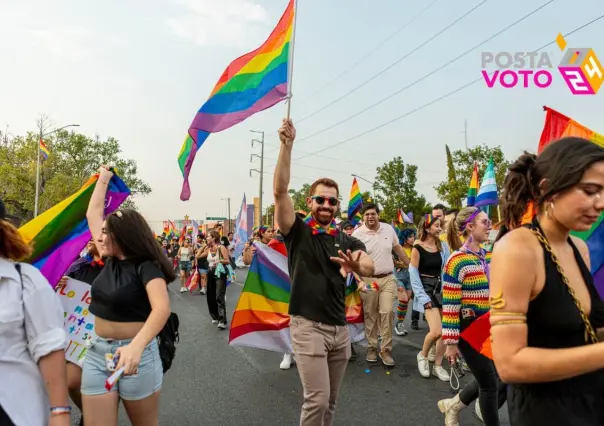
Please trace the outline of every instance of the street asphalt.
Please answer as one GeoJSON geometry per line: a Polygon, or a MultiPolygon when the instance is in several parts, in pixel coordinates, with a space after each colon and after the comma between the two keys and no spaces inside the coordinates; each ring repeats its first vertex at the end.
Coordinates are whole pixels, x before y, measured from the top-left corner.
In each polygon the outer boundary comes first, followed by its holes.
{"type": "MultiPolygon", "coordinates": [[[[197,292],[178,294],[179,285],[174,283],[170,285],[172,310],[180,316],[180,339],[172,368],[165,374],[161,398],[160,425],[175,426],[293,426],[299,424],[300,410],[303,401],[301,384],[295,366],[286,372],[278,369],[283,354],[250,348],[232,347],[228,345],[228,330],[221,331],[211,324],[205,297],[197,292]]],[[[444,419],[436,404],[439,399],[453,397],[450,385],[435,378],[425,379],[419,376],[416,358],[428,325],[420,321],[420,331],[410,331],[407,337],[394,337],[393,356],[397,365],[390,370],[380,364],[370,365],[365,362],[365,348],[360,344],[355,345],[359,356],[357,361],[349,364],[341,390],[334,425],[350,426],[391,425],[443,426],[444,419]]],[[[245,280],[246,270],[237,269],[238,283],[231,284],[227,290],[228,316],[232,315],[245,280]]],[[[461,426],[473,426],[483,424],[473,416],[474,404],[462,411],[461,426]]],[[[500,410],[501,426],[509,425],[506,405],[500,410]]],[[[120,426],[129,424],[122,407],[120,413],[120,426]]],[[[468,373],[462,380],[462,385],[472,377],[468,373]]]]}

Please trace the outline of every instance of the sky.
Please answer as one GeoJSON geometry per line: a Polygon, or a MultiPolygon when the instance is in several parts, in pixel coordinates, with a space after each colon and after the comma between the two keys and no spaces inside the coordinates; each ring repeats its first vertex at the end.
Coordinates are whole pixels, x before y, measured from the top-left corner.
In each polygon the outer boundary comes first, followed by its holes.
{"type": "MultiPolygon", "coordinates": [[[[530,52],[552,42],[559,32],[567,33],[604,14],[602,0],[479,0],[437,1],[381,0],[299,0],[292,85],[292,116],[298,135],[294,148],[291,187],[296,189],[325,175],[339,182],[345,205],[354,173],[373,182],[377,167],[397,156],[419,168],[417,189],[432,202],[439,201],[433,187],[446,178],[445,143],[453,150],[465,148],[464,120],[467,124],[467,145],[501,146],[508,160],[536,148],[545,117],[542,106],[547,105],[604,134],[604,89],[595,96],[573,96],[555,68],[550,88],[488,88],[484,80],[441,98],[480,77],[482,52],[530,52]],[[540,11],[439,71],[426,76],[545,3],[540,11]],[[411,86],[365,112],[358,113],[406,86],[411,86]],[[474,7],[470,15],[451,25],[474,7]]],[[[107,0],[100,2],[0,0],[0,126],[17,135],[34,129],[38,115],[46,113],[57,126],[78,123],[80,133],[118,138],[125,157],[137,160],[140,177],[152,185],[151,195],[135,198],[140,210],[155,229],[162,220],[227,215],[227,197],[230,201],[232,218],[237,214],[244,192],[249,202],[259,194],[259,177],[249,171],[261,167],[257,158],[250,162],[251,154],[260,154],[260,147],[251,147],[252,130],[265,131],[264,207],[272,203],[272,178],[279,145],[276,133],[287,108],[283,102],[230,129],[210,136],[196,157],[191,176],[192,199],[184,203],[178,198],[183,180],[176,160],[189,125],[227,65],[235,58],[261,45],[286,8],[287,0],[107,0]]],[[[591,47],[604,63],[604,18],[568,37],[569,47],[591,47]]],[[[556,67],[564,55],[555,44],[544,49],[556,67]]],[[[359,180],[361,191],[370,190],[370,183],[359,180]]]]}

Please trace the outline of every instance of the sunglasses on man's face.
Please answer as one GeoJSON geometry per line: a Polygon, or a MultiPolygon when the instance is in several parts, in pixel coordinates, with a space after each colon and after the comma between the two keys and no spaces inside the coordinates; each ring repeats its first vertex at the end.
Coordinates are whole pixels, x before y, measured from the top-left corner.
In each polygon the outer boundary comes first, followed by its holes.
{"type": "Polygon", "coordinates": [[[314,196],[310,197],[319,204],[322,205],[327,201],[329,205],[333,207],[337,205],[338,203],[338,199],[334,197],[314,196]]]}

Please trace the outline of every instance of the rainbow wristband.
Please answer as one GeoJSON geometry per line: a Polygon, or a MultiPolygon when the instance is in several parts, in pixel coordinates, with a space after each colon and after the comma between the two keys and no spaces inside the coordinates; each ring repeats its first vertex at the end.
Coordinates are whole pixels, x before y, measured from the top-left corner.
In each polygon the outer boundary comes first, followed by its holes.
{"type": "Polygon", "coordinates": [[[59,406],[55,407],[51,407],[50,409],[50,413],[52,417],[53,416],[65,414],[70,414],[72,410],[71,406],[59,406]]]}

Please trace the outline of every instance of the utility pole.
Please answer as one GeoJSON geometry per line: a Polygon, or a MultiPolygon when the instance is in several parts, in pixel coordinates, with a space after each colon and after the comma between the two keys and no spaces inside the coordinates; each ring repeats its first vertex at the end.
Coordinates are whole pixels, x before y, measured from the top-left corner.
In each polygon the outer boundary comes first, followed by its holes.
{"type": "Polygon", "coordinates": [[[464,120],[464,136],[465,146],[465,150],[468,151],[468,137],[467,124],[467,120],[464,120]]]}
{"type": "Polygon", "coordinates": [[[261,154],[251,154],[250,159],[251,163],[254,157],[260,158],[260,169],[250,169],[250,176],[252,176],[252,172],[255,172],[259,173],[259,226],[263,226],[263,213],[262,209],[263,199],[263,179],[264,169],[263,171],[264,163],[264,131],[251,130],[252,133],[256,133],[261,135],[261,139],[252,139],[251,144],[253,149],[255,143],[259,143],[261,146],[261,154]]]}

